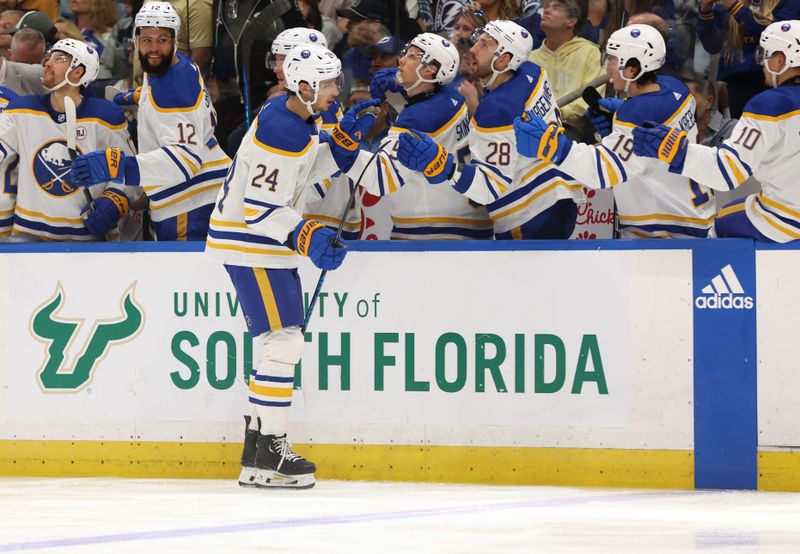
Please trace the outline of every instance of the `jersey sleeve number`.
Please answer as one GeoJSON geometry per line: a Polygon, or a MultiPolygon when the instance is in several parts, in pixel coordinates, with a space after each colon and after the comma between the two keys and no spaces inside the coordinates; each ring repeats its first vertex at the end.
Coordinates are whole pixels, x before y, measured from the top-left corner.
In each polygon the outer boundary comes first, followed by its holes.
{"type": "Polygon", "coordinates": [[[511,147],[508,142],[491,142],[487,144],[491,150],[486,158],[486,163],[495,166],[508,166],[510,163],[510,157],[511,147]]]}
{"type": "Polygon", "coordinates": [[[190,123],[178,123],[179,138],[179,142],[183,144],[198,145],[195,139],[196,135],[195,126],[190,123]]]}
{"type": "Polygon", "coordinates": [[[691,192],[692,190],[693,195],[692,200],[694,206],[698,207],[704,204],[709,201],[710,197],[708,192],[703,192],[698,183],[693,180],[689,181],[691,192]]]}
{"type": "Polygon", "coordinates": [[[761,136],[761,132],[757,129],[745,126],[742,130],[738,138],[734,142],[733,144],[740,144],[749,150],[753,149],[761,136]]]}
{"type": "Polygon", "coordinates": [[[267,185],[270,192],[275,192],[278,182],[277,182],[279,171],[279,169],[274,169],[268,175],[267,172],[269,171],[266,165],[262,164],[258,164],[257,169],[259,172],[252,180],[251,184],[253,187],[260,188],[267,185]]]}
{"type": "Polygon", "coordinates": [[[616,143],[612,149],[619,157],[623,161],[628,161],[631,156],[633,152],[632,147],[633,139],[624,135],[620,135],[616,143]]]}

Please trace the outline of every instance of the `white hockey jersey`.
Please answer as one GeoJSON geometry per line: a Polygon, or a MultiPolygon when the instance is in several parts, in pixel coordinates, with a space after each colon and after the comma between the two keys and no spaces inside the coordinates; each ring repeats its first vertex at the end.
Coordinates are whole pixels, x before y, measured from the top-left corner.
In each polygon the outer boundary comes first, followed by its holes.
{"type": "MultiPolygon", "coordinates": [[[[5,241],[10,237],[12,228],[17,188],[17,177],[18,157],[14,153],[0,165],[0,241],[5,241]]],[[[18,96],[16,92],[6,87],[0,86],[0,114],[4,111],[10,101],[18,96]]]]}
{"type": "MultiPolygon", "coordinates": [[[[306,197],[304,219],[314,219],[333,229],[338,228],[343,211],[350,198],[353,182],[347,175],[339,174],[314,184],[308,191],[306,197]]],[[[354,202],[346,212],[342,236],[347,240],[354,240],[358,238],[361,225],[361,203],[359,195],[355,195],[354,202]]],[[[342,115],[342,110],[339,102],[334,102],[330,109],[315,118],[317,130],[329,132],[335,127],[342,115]]]]}
{"type": "Polygon", "coordinates": [[[633,156],[632,129],[650,121],[685,130],[691,142],[695,141],[697,130],[695,119],[695,101],[688,88],[679,81],[670,77],[657,77],[660,90],[633,97],[624,102],[616,113],[612,132],[597,146],[574,143],[559,168],[588,187],[597,188],[613,187],[622,237],[707,237],[716,212],[713,192],[686,177],[670,172],[666,163],[655,159],[633,156]]]}
{"type": "Polygon", "coordinates": [[[294,268],[298,266],[298,254],[287,246],[287,237],[303,218],[305,195],[310,185],[329,177],[338,170],[328,145],[320,142],[314,123],[307,123],[286,107],[287,96],[279,96],[267,102],[244,137],[220,192],[212,215],[206,246],[206,254],[226,264],[250,267],[275,268],[294,268]]]}
{"type": "Polygon", "coordinates": [[[515,232],[520,227],[562,199],[579,200],[583,198],[582,186],[550,163],[518,155],[513,127],[513,120],[527,110],[532,110],[546,121],[559,121],[559,116],[551,88],[544,71],[533,62],[524,62],[518,69],[515,76],[494,90],[485,94],[475,111],[469,136],[469,145],[475,172],[472,180],[464,179],[453,185],[457,190],[477,203],[486,205],[496,233],[515,232]]]}
{"type": "MultiPolygon", "coordinates": [[[[12,240],[30,238],[37,240],[70,241],[100,241],[84,227],[82,213],[88,205],[82,187],[70,185],[70,170],[71,162],[67,147],[65,114],[53,111],[49,95],[17,96],[0,116],[0,154],[5,158],[16,152],[20,159],[13,227],[12,240]]],[[[77,148],[80,154],[116,146],[127,154],[133,154],[127,130],[127,122],[121,109],[104,99],[85,97],[77,107],[77,148]]],[[[89,188],[92,197],[97,198],[108,188],[113,187],[122,194],[124,188],[105,183],[89,188]]]]}
{"type": "Polygon", "coordinates": [[[369,192],[377,196],[390,195],[393,226],[390,238],[412,240],[435,239],[492,239],[492,224],[485,207],[473,203],[449,186],[431,186],[422,174],[407,168],[396,160],[399,133],[413,129],[427,134],[463,162],[468,161],[469,153],[468,141],[469,119],[464,99],[451,87],[443,87],[437,92],[418,95],[411,98],[388,133],[386,148],[370,163],[372,153],[362,150],[348,174],[355,181],[366,167],[361,183],[369,192]]]}
{"type": "MultiPolygon", "coordinates": [[[[797,184],[800,153],[800,84],[787,84],[761,92],[749,101],[730,138],[717,148],[709,148],[693,144],[688,147],[683,174],[715,190],[731,190],[753,175],[761,182],[761,192],[747,197],[745,204],[746,216],[762,234],[779,243],[800,239],[800,188],[797,184]]],[[[726,215],[726,209],[721,209],[720,215],[726,215]]]]}
{"type": "Polygon", "coordinates": [[[197,66],[178,52],[179,61],[162,76],[145,75],[138,104],[138,136],[140,181],[150,201],[149,206],[153,221],[159,222],[214,202],[231,161],[218,145],[214,135],[216,114],[197,66]]]}

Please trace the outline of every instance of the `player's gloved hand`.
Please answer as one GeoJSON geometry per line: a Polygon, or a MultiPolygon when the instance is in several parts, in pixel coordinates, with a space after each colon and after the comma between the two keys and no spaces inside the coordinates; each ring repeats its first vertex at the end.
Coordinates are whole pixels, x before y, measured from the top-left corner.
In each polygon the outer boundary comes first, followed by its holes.
{"type": "Polygon", "coordinates": [[[376,99],[368,99],[357,103],[344,113],[338,124],[334,127],[330,134],[320,132],[320,142],[326,142],[330,145],[332,154],[337,165],[341,171],[346,172],[351,168],[357,157],[359,144],[367,134],[376,120],[376,113],[381,102],[376,99]],[[363,110],[371,110],[366,112],[363,110]]]}
{"type": "Polygon", "coordinates": [[[385,68],[379,70],[374,74],[369,87],[371,98],[382,99],[387,92],[399,92],[405,95],[405,90],[397,80],[397,74],[399,70],[396,68],[385,68]]]}
{"type": "Polygon", "coordinates": [[[613,118],[614,114],[622,104],[624,100],[613,98],[604,98],[599,100],[599,105],[606,111],[600,114],[595,114],[590,108],[584,113],[592,122],[595,128],[600,135],[604,137],[611,133],[613,118]]]}
{"type": "Polygon", "coordinates": [[[107,190],[93,202],[95,207],[87,206],[83,213],[84,217],[84,227],[93,235],[99,237],[103,237],[117,226],[120,219],[128,213],[129,205],[127,197],[123,194],[114,190],[107,190]]]}
{"type": "Polygon", "coordinates": [[[122,91],[112,86],[107,86],[105,91],[106,95],[106,99],[110,100],[115,104],[121,107],[137,106],[141,93],[141,87],[139,87],[125,91],[122,91]]]}
{"type": "Polygon", "coordinates": [[[524,121],[522,117],[517,117],[513,124],[516,140],[517,151],[524,156],[549,161],[555,164],[560,164],[567,156],[572,146],[572,142],[563,135],[564,129],[554,122],[548,124],[540,117],[531,112],[526,112],[526,117],[530,120],[524,121]]]}
{"type": "Polygon", "coordinates": [[[644,127],[637,127],[633,129],[633,152],[638,156],[656,158],[668,164],[671,172],[680,173],[683,168],[688,148],[688,139],[685,131],[648,121],[644,127]]]}
{"type": "Polygon", "coordinates": [[[96,151],[79,156],[72,161],[70,177],[70,183],[80,186],[87,187],[106,182],[111,182],[133,186],[138,186],[138,167],[134,157],[126,158],[125,154],[118,148],[108,148],[104,150],[96,151]],[[126,173],[132,177],[126,180],[126,173]]]}
{"type": "Polygon", "coordinates": [[[317,268],[331,270],[338,268],[342,263],[347,253],[347,246],[344,240],[340,240],[334,245],[333,240],[336,236],[335,232],[327,228],[315,220],[308,219],[300,222],[289,236],[289,246],[301,255],[308,256],[317,268]]]}
{"type": "Polygon", "coordinates": [[[455,163],[453,155],[440,145],[435,142],[428,136],[420,131],[412,130],[413,131],[400,134],[397,156],[400,163],[412,170],[422,172],[430,184],[439,184],[451,178],[455,169],[455,163]]]}

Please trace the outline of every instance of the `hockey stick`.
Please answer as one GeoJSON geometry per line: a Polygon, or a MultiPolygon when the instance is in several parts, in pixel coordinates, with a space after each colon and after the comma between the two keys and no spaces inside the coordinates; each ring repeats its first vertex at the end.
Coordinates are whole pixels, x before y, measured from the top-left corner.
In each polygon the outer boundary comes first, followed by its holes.
{"type": "Polygon", "coordinates": [[[589,87],[594,88],[598,87],[607,83],[609,78],[607,75],[601,75],[577,89],[557,99],[556,104],[561,108],[579,99],[581,99],[585,89],[589,87]]]}
{"type": "MultiPolygon", "coordinates": [[[[79,156],[76,148],[77,138],[77,124],[76,107],[74,102],[70,96],[64,96],[64,105],[66,120],[66,136],[68,152],[71,160],[75,160],[79,156]]],[[[94,201],[88,188],[81,187],[88,204],[88,213],[94,212],[94,201]]]]}
{"type": "MultiPolygon", "coordinates": [[[[350,193],[349,199],[341,216],[339,224],[337,228],[335,236],[332,242],[335,247],[341,245],[340,240],[348,210],[354,201],[356,192],[367,169],[380,152],[392,141],[387,140],[380,144],[378,148],[369,159],[362,170],[350,193]]],[[[308,306],[301,332],[305,333],[307,329],[316,303],[318,298],[328,270],[323,269],[318,280],[317,284],[308,306]]]]}

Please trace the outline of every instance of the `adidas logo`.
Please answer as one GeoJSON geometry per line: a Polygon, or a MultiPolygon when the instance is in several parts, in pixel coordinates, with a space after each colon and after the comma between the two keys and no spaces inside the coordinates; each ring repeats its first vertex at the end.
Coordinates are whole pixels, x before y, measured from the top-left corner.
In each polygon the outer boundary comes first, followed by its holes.
{"type": "Polygon", "coordinates": [[[675,98],[675,100],[681,100],[681,94],[676,92],[673,92],[673,94],[675,98]]]}
{"type": "Polygon", "coordinates": [[[455,99],[451,98],[451,101],[454,107],[458,106],[458,101],[455,99]]]}
{"type": "Polygon", "coordinates": [[[531,83],[532,85],[533,80],[531,76],[529,75],[526,76],[526,77],[530,84],[531,83]]]}
{"type": "Polygon", "coordinates": [[[695,298],[695,306],[699,309],[752,309],[754,304],[752,296],[746,296],[743,288],[730,264],[722,268],[720,273],[711,279],[711,283],[701,290],[702,295],[695,298]]]}

